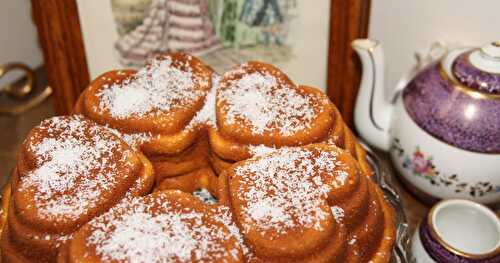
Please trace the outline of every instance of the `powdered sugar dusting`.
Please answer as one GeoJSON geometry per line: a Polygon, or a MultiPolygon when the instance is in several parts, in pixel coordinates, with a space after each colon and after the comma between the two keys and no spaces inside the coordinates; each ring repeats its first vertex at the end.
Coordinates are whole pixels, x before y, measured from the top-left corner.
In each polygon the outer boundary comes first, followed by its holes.
{"type": "Polygon", "coordinates": [[[205,98],[204,105],[201,110],[197,112],[197,113],[187,126],[186,129],[191,129],[199,125],[207,125],[215,127],[216,119],[215,107],[216,99],[216,93],[217,87],[220,77],[214,73],[212,77],[212,86],[209,92],[205,98]]]}
{"type": "MultiPolygon", "coordinates": [[[[335,179],[332,183],[335,188],[337,188],[343,186],[347,181],[349,174],[345,171],[340,169],[335,171],[335,179]]],[[[342,165],[344,164],[339,162],[338,165],[342,165]]]]}
{"type": "Polygon", "coordinates": [[[194,87],[202,81],[189,70],[182,70],[175,66],[170,55],[161,59],[157,58],[153,59],[148,65],[140,70],[133,76],[120,83],[116,83],[105,87],[96,95],[100,98],[99,107],[101,113],[107,110],[112,117],[119,119],[125,119],[132,116],[141,117],[147,115],[156,115],[162,113],[168,112],[175,108],[190,107],[193,103],[206,94],[206,92],[194,87]]]}
{"type": "Polygon", "coordinates": [[[228,229],[231,235],[236,239],[244,254],[248,262],[250,254],[250,250],[249,249],[245,243],[242,235],[239,229],[233,220],[231,211],[229,207],[222,205],[218,205],[214,208],[215,214],[214,219],[219,222],[220,222],[225,225],[228,229]]]}
{"type": "Polygon", "coordinates": [[[341,207],[337,206],[332,206],[331,209],[331,211],[335,219],[338,223],[341,223],[345,215],[344,211],[341,207]]]}
{"type": "Polygon", "coordinates": [[[177,203],[161,198],[139,198],[135,198],[128,202],[124,202],[113,208],[107,213],[90,222],[93,231],[86,241],[90,245],[94,245],[98,256],[104,261],[122,261],[135,263],[144,262],[210,262],[216,259],[235,257],[233,258],[238,259],[238,252],[226,251],[221,242],[225,240],[229,240],[228,231],[217,225],[207,223],[206,219],[208,215],[204,212],[181,206],[177,203]]]}
{"type": "MultiPolygon", "coordinates": [[[[217,106],[226,113],[226,118],[224,121],[228,124],[233,124],[240,120],[250,125],[254,134],[261,134],[267,131],[277,131],[284,135],[291,135],[295,132],[309,128],[316,115],[315,108],[317,106],[315,100],[311,97],[300,94],[296,89],[291,87],[287,84],[268,73],[255,72],[248,74],[244,74],[241,78],[223,83],[217,98],[217,106]]],[[[240,73],[241,69],[238,69],[233,72],[226,73],[228,77],[232,74],[240,73]]]]}
{"type": "Polygon", "coordinates": [[[269,147],[265,145],[261,144],[262,145],[251,145],[248,147],[250,152],[252,155],[253,156],[259,156],[266,155],[272,152],[277,150],[277,149],[273,147],[269,147]]]}
{"type": "Polygon", "coordinates": [[[36,157],[35,169],[21,175],[19,191],[34,192],[35,204],[40,217],[51,218],[55,216],[72,219],[76,218],[98,204],[100,193],[114,187],[118,176],[115,171],[120,167],[128,166],[127,159],[131,152],[123,148],[118,139],[101,127],[79,116],[56,117],[43,121],[36,129],[34,137],[27,138],[27,147],[33,152],[36,157]]]}
{"type": "Polygon", "coordinates": [[[243,209],[245,216],[245,222],[242,222],[243,232],[247,233],[253,225],[265,232],[269,230],[275,231],[279,234],[284,234],[298,226],[321,230],[320,221],[330,215],[330,211],[324,211],[321,207],[325,202],[328,193],[331,189],[330,185],[326,184],[320,174],[333,174],[336,167],[336,154],[333,152],[310,150],[298,148],[282,148],[260,158],[255,158],[236,168],[235,173],[245,189],[237,193],[238,198],[244,201],[245,205],[243,209]]]}
{"type": "Polygon", "coordinates": [[[103,126],[110,131],[112,133],[119,137],[123,140],[130,146],[134,149],[139,149],[141,145],[154,139],[159,137],[159,135],[155,135],[150,132],[136,133],[130,133],[120,132],[119,130],[112,128],[107,125],[103,126]]]}
{"type": "Polygon", "coordinates": [[[29,237],[34,240],[40,240],[51,241],[55,243],[55,247],[58,248],[67,241],[72,239],[73,237],[73,233],[64,235],[65,234],[51,234],[48,233],[40,235],[34,234],[29,237]]]}

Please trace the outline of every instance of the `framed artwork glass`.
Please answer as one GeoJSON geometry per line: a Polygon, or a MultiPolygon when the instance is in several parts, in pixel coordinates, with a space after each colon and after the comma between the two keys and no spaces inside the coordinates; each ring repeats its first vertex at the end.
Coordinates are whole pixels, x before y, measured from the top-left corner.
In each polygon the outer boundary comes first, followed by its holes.
{"type": "Polygon", "coordinates": [[[319,0],[313,1],[295,0],[32,0],[34,16],[38,29],[45,59],[49,83],[55,89],[55,108],[58,113],[69,113],[81,90],[87,86],[90,80],[109,70],[121,68],[140,68],[148,58],[156,53],[170,51],[183,51],[194,55],[221,73],[240,63],[251,60],[257,60],[273,64],[289,75],[294,82],[319,88],[328,93],[333,102],[339,107],[347,123],[351,122],[353,105],[359,79],[359,66],[350,46],[352,39],[366,36],[370,4],[369,0],[319,0]]]}

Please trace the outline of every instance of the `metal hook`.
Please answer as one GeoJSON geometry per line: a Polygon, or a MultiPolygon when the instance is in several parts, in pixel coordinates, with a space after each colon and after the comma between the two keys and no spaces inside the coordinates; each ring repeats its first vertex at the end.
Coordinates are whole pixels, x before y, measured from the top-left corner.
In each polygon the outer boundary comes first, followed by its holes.
{"type": "MultiPolygon", "coordinates": [[[[0,92],[4,92],[16,99],[20,100],[26,98],[34,89],[36,80],[34,71],[26,65],[21,63],[9,63],[4,65],[0,65],[0,79],[4,76],[9,72],[15,70],[20,70],[24,72],[26,79],[26,81],[21,85],[14,83],[7,84],[1,87],[0,88],[0,92]]],[[[28,99],[21,102],[14,106],[0,106],[0,114],[15,115],[21,114],[36,106],[52,94],[53,90],[52,88],[47,86],[43,91],[28,99]]]]}
{"type": "Polygon", "coordinates": [[[13,83],[0,87],[0,91],[3,91],[17,99],[21,99],[27,96],[33,89],[35,82],[35,75],[34,71],[24,64],[18,63],[9,63],[4,65],[0,65],[0,79],[4,76],[9,72],[13,70],[19,70],[23,71],[26,77],[26,82],[22,85],[17,85],[13,83]]]}

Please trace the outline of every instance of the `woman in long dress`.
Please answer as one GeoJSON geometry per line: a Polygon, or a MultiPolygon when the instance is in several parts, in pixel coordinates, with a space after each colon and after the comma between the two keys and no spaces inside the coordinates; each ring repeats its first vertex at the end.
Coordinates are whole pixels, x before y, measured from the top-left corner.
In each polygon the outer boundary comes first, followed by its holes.
{"type": "Polygon", "coordinates": [[[262,35],[262,42],[267,45],[272,43],[281,44],[283,43],[279,36],[284,19],[278,0],[262,0],[258,1],[254,0],[246,0],[243,4],[240,16],[240,20],[251,27],[259,27],[262,35]]]}
{"type": "Polygon", "coordinates": [[[173,51],[181,51],[198,56],[210,52],[219,48],[220,44],[209,16],[208,4],[208,0],[153,0],[150,8],[141,24],[118,40],[115,45],[121,63],[128,66],[142,66],[147,58],[153,54],[158,52],[173,51]]]}

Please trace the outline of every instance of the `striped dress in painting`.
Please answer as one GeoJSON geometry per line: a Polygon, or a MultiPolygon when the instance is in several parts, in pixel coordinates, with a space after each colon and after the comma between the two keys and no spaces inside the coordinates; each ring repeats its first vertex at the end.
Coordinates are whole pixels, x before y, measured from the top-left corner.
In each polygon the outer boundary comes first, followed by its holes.
{"type": "Polygon", "coordinates": [[[215,33],[214,27],[209,17],[208,6],[208,0],[153,0],[151,6],[144,19],[142,24],[138,26],[133,30],[119,39],[115,46],[122,64],[129,66],[142,66],[145,60],[151,55],[158,52],[171,51],[181,51],[199,56],[215,50],[221,47],[220,43],[215,33]]]}

